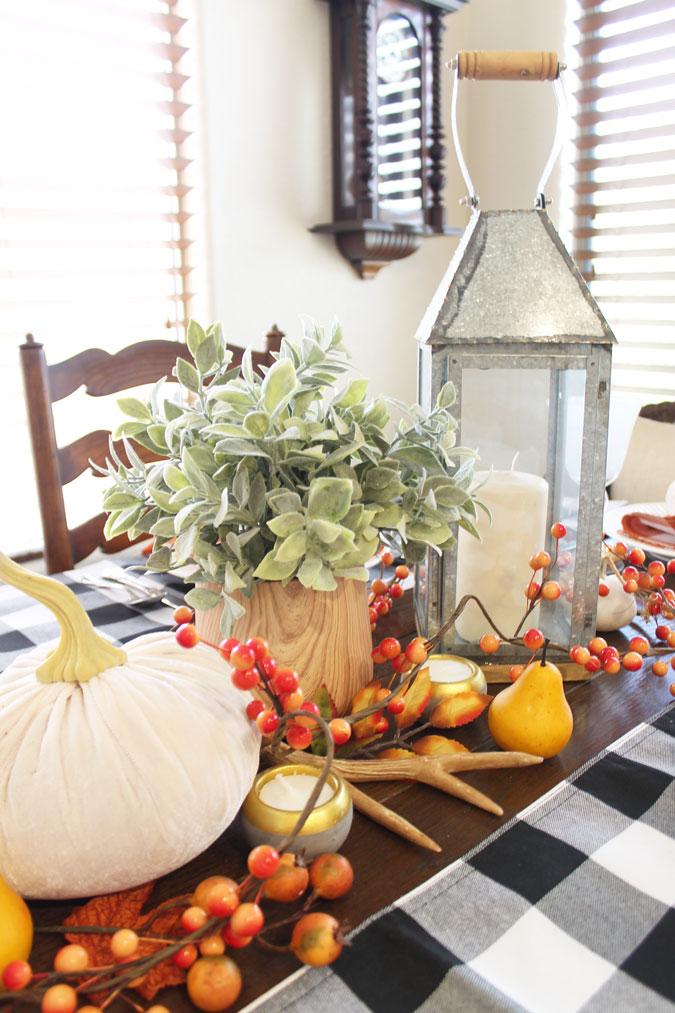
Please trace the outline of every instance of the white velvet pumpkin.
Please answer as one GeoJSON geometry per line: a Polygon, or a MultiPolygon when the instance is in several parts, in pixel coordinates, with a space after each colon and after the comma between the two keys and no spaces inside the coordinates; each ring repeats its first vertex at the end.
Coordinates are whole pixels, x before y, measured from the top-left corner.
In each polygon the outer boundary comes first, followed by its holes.
{"type": "Polygon", "coordinates": [[[216,651],[201,644],[189,650],[178,646],[172,632],[144,635],[124,646],[125,659],[82,681],[38,681],[37,671],[55,651],[55,644],[45,644],[17,658],[0,677],[0,873],[22,896],[45,899],[88,896],[129,888],[173,870],[205,850],[233,820],[258,770],[260,736],[245,714],[247,695],[233,687],[226,667],[216,651]]]}

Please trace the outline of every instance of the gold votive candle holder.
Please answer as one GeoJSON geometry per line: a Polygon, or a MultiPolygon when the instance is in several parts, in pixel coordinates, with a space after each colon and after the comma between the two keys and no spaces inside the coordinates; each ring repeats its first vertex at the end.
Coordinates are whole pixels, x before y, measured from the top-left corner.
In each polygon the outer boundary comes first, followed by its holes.
{"type": "MultiPolygon", "coordinates": [[[[264,787],[278,777],[292,777],[296,775],[303,775],[318,779],[320,768],[303,764],[290,764],[270,768],[258,774],[243,804],[240,815],[242,832],[250,845],[269,844],[277,848],[293,829],[304,807],[304,802],[296,809],[281,808],[268,803],[261,797],[264,787]]],[[[322,853],[337,851],[347,837],[352,823],[353,808],[346,782],[337,774],[330,770],[325,783],[331,795],[323,804],[315,805],[295,840],[286,850],[297,853],[303,851],[306,858],[311,859],[322,853]]]]}
{"type": "Polygon", "coordinates": [[[484,694],[487,686],[485,675],[480,667],[473,660],[453,655],[439,654],[433,654],[428,657],[426,663],[429,667],[431,679],[431,695],[429,707],[434,706],[443,700],[456,694],[472,691],[484,694]]]}

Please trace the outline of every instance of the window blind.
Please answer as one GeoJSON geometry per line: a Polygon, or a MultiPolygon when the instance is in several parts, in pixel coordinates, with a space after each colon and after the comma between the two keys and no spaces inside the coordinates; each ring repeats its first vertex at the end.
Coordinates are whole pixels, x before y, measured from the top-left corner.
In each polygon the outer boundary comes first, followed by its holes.
{"type": "Polygon", "coordinates": [[[613,391],[636,395],[644,403],[675,395],[675,2],[671,0],[575,0],[577,40],[575,168],[572,238],[572,254],[619,341],[614,353],[613,391]]]}
{"type": "MultiPolygon", "coordinates": [[[[5,441],[3,463],[21,495],[1,506],[3,549],[12,551],[39,546],[41,541],[17,347],[29,331],[45,345],[49,362],[63,359],[86,347],[99,346],[112,352],[141,339],[183,336],[188,315],[196,315],[194,300],[203,285],[194,269],[194,225],[199,219],[198,194],[195,190],[195,125],[191,0],[20,0],[0,0],[0,115],[3,154],[0,164],[0,359],[6,395],[0,403],[0,421],[14,431],[11,446],[5,441]]],[[[120,415],[115,405],[86,401],[89,417],[98,410],[101,425],[113,425],[120,415]]],[[[76,420],[72,415],[57,419],[59,442],[67,442],[76,420]]],[[[92,504],[77,493],[74,508],[86,518],[92,504]]],[[[102,487],[99,481],[88,498],[98,507],[102,487]]]]}

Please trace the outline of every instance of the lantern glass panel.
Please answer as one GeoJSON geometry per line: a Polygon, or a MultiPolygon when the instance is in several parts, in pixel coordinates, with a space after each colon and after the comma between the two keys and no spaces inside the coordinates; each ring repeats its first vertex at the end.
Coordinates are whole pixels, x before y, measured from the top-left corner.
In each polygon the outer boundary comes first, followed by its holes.
{"type": "MultiPolygon", "coordinates": [[[[466,594],[478,596],[503,636],[512,637],[535,625],[555,644],[569,645],[574,604],[574,563],[577,524],[579,515],[586,376],[585,368],[553,368],[520,366],[516,356],[491,355],[489,369],[475,364],[480,356],[453,354],[451,375],[457,385],[461,445],[478,450],[476,483],[484,482],[479,495],[492,513],[492,524],[479,507],[476,522],[483,540],[481,544],[465,530],[459,532],[455,566],[445,572],[444,619],[466,594]],[[528,602],[525,591],[531,581],[542,582],[542,570],[533,571],[528,562],[533,555],[546,550],[555,560],[556,546],[549,529],[558,520],[566,526],[567,535],[560,545],[563,566],[557,565],[546,576],[561,586],[560,598],[542,601],[520,627],[528,602]]],[[[468,604],[444,643],[464,653],[491,627],[474,601],[468,604]]]]}

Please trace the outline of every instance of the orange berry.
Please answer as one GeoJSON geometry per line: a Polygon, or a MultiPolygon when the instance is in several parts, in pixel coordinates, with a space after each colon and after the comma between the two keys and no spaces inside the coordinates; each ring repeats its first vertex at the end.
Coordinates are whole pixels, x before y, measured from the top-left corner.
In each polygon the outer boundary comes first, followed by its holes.
{"type": "Polygon", "coordinates": [[[624,655],[622,661],[624,668],[630,671],[637,671],[642,666],[643,660],[642,655],[634,651],[630,651],[624,655]]]}
{"type": "Polygon", "coordinates": [[[546,600],[552,601],[558,599],[561,594],[561,589],[559,584],[555,581],[546,581],[542,587],[542,597],[546,600]]]}
{"type": "Polygon", "coordinates": [[[217,934],[201,940],[199,943],[199,949],[201,956],[218,956],[223,954],[226,948],[225,943],[221,935],[217,934]]]}
{"type": "Polygon", "coordinates": [[[515,682],[522,673],[524,669],[524,666],[519,664],[515,664],[510,667],[509,672],[509,677],[512,682],[515,682]]]}
{"type": "Polygon", "coordinates": [[[189,997],[196,1007],[209,1013],[218,1013],[233,1004],[239,996],[242,985],[241,973],[235,962],[226,955],[201,957],[191,966],[187,975],[186,984],[189,997]]]}
{"type": "Polygon", "coordinates": [[[89,966],[89,955],[87,951],[83,946],[75,944],[70,944],[65,946],[61,947],[55,956],[53,964],[54,970],[60,973],[75,973],[83,971],[89,966]]]}
{"type": "Polygon", "coordinates": [[[66,984],[56,984],[47,989],[42,998],[41,1003],[41,1007],[42,1013],[73,1013],[77,1006],[77,994],[74,988],[66,984]]]}
{"type": "Polygon", "coordinates": [[[500,641],[498,637],[491,633],[485,633],[480,639],[479,646],[482,651],[489,654],[497,651],[500,645],[500,641]]]}
{"type": "Polygon", "coordinates": [[[670,687],[669,688],[670,694],[675,697],[675,683],[671,683],[670,687]]]}
{"type": "Polygon", "coordinates": [[[601,637],[593,637],[588,645],[588,649],[592,655],[598,656],[608,645],[606,640],[601,637]]]}
{"type": "Polygon", "coordinates": [[[664,677],[668,672],[668,663],[664,661],[655,661],[652,666],[652,672],[655,676],[660,677],[664,677]]]}
{"type": "Polygon", "coordinates": [[[309,871],[309,881],[311,886],[323,899],[337,899],[347,893],[352,886],[354,875],[351,863],[342,855],[335,853],[325,853],[320,855],[312,861],[309,871]]]}
{"type": "Polygon", "coordinates": [[[646,638],[639,636],[631,638],[629,645],[630,651],[636,652],[642,655],[646,655],[649,650],[649,644],[646,638]]]}
{"type": "Polygon", "coordinates": [[[112,935],[110,942],[110,947],[111,951],[115,957],[119,958],[131,956],[136,952],[139,942],[138,935],[132,929],[120,929],[112,935]]]}
{"type": "Polygon", "coordinates": [[[385,593],[387,589],[386,585],[384,581],[378,578],[377,578],[372,581],[371,586],[371,592],[376,595],[381,595],[385,593]]]}

